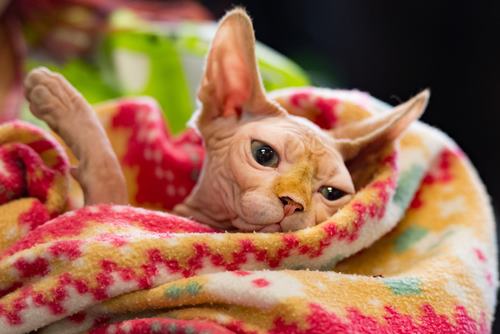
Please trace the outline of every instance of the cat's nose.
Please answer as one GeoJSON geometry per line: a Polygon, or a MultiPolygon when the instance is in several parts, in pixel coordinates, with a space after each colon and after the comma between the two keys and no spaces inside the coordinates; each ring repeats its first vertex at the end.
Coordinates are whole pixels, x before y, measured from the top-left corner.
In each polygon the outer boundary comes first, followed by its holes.
{"type": "Polygon", "coordinates": [[[282,196],[284,197],[279,197],[280,200],[283,205],[284,213],[285,216],[289,216],[295,213],[296,212],[300,212],[304,210],[304,206],[291,198],[287,196],[282,196]]]}

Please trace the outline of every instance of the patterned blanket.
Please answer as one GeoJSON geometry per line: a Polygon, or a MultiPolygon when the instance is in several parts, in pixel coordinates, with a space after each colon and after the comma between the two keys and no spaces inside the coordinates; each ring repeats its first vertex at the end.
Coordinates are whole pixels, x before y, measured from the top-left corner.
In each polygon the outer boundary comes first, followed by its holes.
{"type": "MultiPolygon", "coordinates": [[[[490,333],[497,288],[497,260],[494,221],[486,192],[473,167],[457,146],[441,132],[421,123],[415,124],[396,145],[352,169],[356,182],[363,185],[351,202],[322,224],[301,231],[288,233],[227,233],[166,213],[189,193],[196,181],[203,159],[202,143],[193,130],[173,138],[166,129],[157,105],[147,98],[109,102],[96,109],[122,165],[128,184],[132,206],[94,206],[81,208],[81,192],[69,175],[70,157],[52,135],[23,122],[4,123],[0,128],[0,333],[25,333],[38,329],[37,333],[297,333],[490,333]]],[[[312,119],[325,129],[359,119],[368,113],[384,112],[388,106],[360,92],[304,88],[276,92],[272,96],[291,112],[312,119]]]]}

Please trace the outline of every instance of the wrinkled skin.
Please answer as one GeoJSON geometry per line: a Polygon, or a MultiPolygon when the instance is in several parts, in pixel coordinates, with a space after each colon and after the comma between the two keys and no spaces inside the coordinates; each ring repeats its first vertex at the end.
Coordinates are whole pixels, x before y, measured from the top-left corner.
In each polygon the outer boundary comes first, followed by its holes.
{"type": "Polygon", "coordinates": [[[335,148],[335,141],[312,124],[305,125],[304,121],[284,114],[280,116],[259,118],[237,123],[235,117],[215,120],[209,131],[215,135],[206,142],[207,158],[201,179],[194,192],[183,205],[177,207],[178,212],[192,216],[211,225],[227,229],[234,227],[243,231],[270,231],[295,230],[314,225],[324,220],[346,203],[354,192],[354,187],[348,171],[339,152],[335,148]],[[276,168],[263,166],[256,162],[251,153],[250,142],[255,139],[270,144],[278,154],[280,162],[276,168]],[[317,191],[323,185],[329,185],[344,191],[348,194],[337,201],[328,201],[317,191]],[[302,206],[303,210],[286,211],[279,197],[288,197],[302,206]],[[215,198],[223,200],[213,203],[215,198]]]}

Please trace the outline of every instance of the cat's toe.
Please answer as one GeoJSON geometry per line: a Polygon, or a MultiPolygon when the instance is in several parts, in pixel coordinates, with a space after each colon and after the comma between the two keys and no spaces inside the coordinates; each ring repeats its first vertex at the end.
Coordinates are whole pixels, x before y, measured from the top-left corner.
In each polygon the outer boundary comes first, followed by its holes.
{"type": "Polygon", "coordinates": [[[40,84],[42,84],[46,81],[48,76],[49,76],[49,70],[43,67],[39,67],[30,71],[26,76],[26,77],[24,81],[24,85],[27,92],[29,92],[35,87],[40,84]]]}
{"type": "Polygon", "coordinates": [[[47,122],[56,121],[63,123],[67,120],[73,122],[76,117],[86,117],[91,109],[87,102],[83,98],[71,85],[70,83],[59,74],[52,72],[45,68],[36,68],[29,73],[25,80],[25,85],[26,97],[30,104],[30,109],[34,115],[47,122]]]}

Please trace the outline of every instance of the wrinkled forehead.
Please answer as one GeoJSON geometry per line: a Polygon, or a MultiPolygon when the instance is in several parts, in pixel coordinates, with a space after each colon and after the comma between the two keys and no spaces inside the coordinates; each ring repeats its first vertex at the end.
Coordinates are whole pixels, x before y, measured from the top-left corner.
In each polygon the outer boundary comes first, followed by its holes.
{"type": "Polygon", "coordinates": [[[283,158],[290,163],[294,163],[306,159],[313,163],[320,174],[325,169],[331,170],[332,166],[344,161],[336,149],[334,139],[316,125],[305,119],[298,117],[289,116],[287,117],[269,117],[258,120],[252,123],[249,129],[252,139],[262,140],[272,146],[280,152],[283,158]]]}

